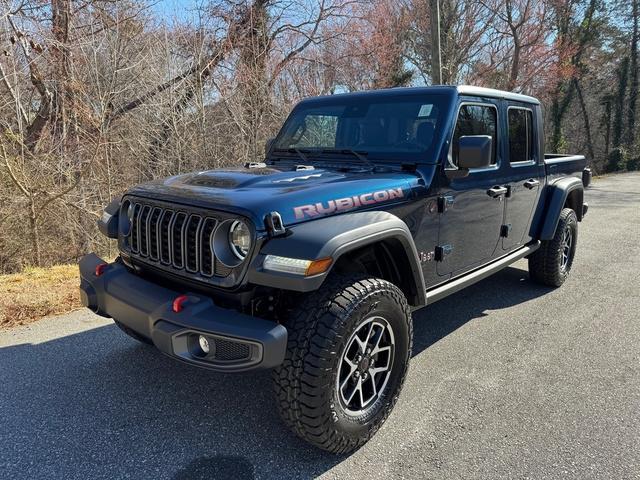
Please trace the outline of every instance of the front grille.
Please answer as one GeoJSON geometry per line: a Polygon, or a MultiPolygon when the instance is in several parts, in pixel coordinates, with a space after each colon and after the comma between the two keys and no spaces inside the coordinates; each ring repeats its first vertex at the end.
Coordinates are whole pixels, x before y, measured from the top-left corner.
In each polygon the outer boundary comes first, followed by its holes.
{"type": "Polygon", "coordinates": [[[211,246],[214,233],[224,219],[213,212],[203,211],[170,204],[152,204],[145,200],[134,198],[126,198],[122,205],[121,215],[127,215],[128,208],[132,208],[131,224],[128,235],[121,237],[121,246],[131,257],[176,273],[207,280],[228,277],[235,271],[216,258],[211,246]]]}

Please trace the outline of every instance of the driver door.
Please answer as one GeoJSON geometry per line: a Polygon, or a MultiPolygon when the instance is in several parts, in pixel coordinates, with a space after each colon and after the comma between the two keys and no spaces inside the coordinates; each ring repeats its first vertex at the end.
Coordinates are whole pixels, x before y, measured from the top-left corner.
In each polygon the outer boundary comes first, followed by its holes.
{"type": "Polygon", "coordinates": [[[455,276],[491,260],[494,256],[499,243],[504,211],[504,194],[493,194],[499,192],[501,187],[498,181],[502,156],[499,140],[502,134],[499,119],[499,101],[481,100],[472,102],[464,102],[460,105],[450,149],[449,164],[444,171],[457,171],[458,143],[461,136],[488,135],[492,137],[492,161],[489,167],[478,169],[470,169],[468,176],[456,178],[453,174],[448,186],[440,198],[440,212],[438,246],[436,253],[438,276],[449,275],[455,276]]]}

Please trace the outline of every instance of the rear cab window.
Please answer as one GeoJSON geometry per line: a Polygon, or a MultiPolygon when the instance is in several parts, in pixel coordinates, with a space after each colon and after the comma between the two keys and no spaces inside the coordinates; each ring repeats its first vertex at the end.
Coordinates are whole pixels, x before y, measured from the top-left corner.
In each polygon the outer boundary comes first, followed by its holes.
{"type": "Polygon", "coordinates": [[[507,121],[508,119],[508,129],[509,159],[510,163],[515,163],[530,162],[535,160],[535,148],[533,130],[533,111],[527,108],[510,106],[508,109],[507,121]]]}

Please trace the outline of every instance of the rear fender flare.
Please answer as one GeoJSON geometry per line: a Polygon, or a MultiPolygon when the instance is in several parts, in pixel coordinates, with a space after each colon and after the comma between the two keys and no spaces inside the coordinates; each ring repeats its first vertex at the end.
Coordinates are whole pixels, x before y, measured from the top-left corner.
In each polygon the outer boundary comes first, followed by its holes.
{"type": "Polygon", "coordinates": [[[540,238],[542,240],[550,240],[554,237],[561,211],[565,206],[570,195],[575,195],[573,205],[578,220],[582,221],[584,197],[584,188],[581,180],[574,177],[568,177],[559,180],[553,184],[549,186],[551,190],[548,197],[549,199],[542,227],[540,238]]]}

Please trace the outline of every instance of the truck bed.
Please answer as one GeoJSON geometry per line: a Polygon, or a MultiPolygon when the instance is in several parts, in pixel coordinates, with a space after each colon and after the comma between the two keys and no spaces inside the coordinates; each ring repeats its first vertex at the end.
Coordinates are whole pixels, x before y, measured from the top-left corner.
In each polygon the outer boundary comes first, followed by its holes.
{"type": "Polygon", "coordinates": [[[545,154],[544,159],[546,173],[548,177],[548,181],[552,183],[557,177],[568,176],[574,176],[578,178],[582,178],[583,172],[587,164],[586,156],[580,155],[552,154],[545,154]]]}

